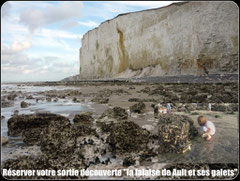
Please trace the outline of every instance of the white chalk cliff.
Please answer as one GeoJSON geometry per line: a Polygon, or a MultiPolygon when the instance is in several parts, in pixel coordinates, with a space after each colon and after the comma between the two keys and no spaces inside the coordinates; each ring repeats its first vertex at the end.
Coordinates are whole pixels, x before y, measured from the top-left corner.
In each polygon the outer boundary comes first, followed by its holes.
{"type": "Polygon", "coordinates": [[[184,2],[173,4],[165,7],[123,14],[104,22],[94,29],[86,33],[82,39],[82,46],[80,49],[80,79],[90,79],[103,78],[163,75],[196,74],[202,71],[202,66],[204,63],[210,73],[235,72],[238,70],[238,29],[239,24],[238,17],[239,12],[238,7],[234,2],[184,2]]]}

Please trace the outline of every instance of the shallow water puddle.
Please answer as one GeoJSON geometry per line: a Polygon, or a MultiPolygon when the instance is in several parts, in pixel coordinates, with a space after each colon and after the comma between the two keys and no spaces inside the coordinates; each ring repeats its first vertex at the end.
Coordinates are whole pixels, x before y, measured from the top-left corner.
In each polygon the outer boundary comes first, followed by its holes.
{"type": "MultiPolygon", "coordinates": [[[[9,137],[7,132],[8,132],[7,122],[9,118],[11,118],[15,111],[17,110],[19,114],[32,114],[38,112],[49,112],[62,115],[68,117],[71,122],[73,118],[77,113],[85,111],[93,111],[92,104],[88,102],[80,103],[75,103],[71,100],[67,99],[60,99],[56,102],[47,102],[44,95],[38,94],[42,91],[55,90],[63,90],[72,88],[68,87],[61,86],[57,87],[51,86],[42,87],[34,86],[19,86],[12,84],[2,84],[1,91],[5,93],[1,95],[8,95],[12,91],[20,91],[23,93],[31,93],[35,99],[25,99],[17,97],[14,102],[14,105],[11,107],[1,108],[1,116],[4,116],[5,118],[1,120],[1,128],[2,136],[8,137],[8,143],[2,147],[2,154],[8,153],[15,150],[21,146],[26,146],[23,142],[21,137],[9,137]],[[20,106],[21,100],[31,104],[28,108],[21,108],[20,106]],[[35,98],[44,98],[37,103],[35,98]]],[[[75,87],[72,89],[76,89],[75,87]]]]}

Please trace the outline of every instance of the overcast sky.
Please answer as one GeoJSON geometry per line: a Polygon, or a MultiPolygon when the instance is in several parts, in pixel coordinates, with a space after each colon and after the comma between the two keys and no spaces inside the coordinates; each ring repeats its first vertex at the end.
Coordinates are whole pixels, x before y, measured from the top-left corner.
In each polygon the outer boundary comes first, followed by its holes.
{"type": "Polygon", "coordinates": [[[2,5],[1,10],[1,82],[7,82],[30,81],[57,81],[69,76],[75,75],[79,73],[79,49],[81,46],[81,38],[86,32],[96,27],[103,21],[113,18],[118,14],[165,6],[170,4],[174,1],[129,1],[121,2],[101,1],[91,2],[71,1],[12,1],[8,1],[2,5]]]}

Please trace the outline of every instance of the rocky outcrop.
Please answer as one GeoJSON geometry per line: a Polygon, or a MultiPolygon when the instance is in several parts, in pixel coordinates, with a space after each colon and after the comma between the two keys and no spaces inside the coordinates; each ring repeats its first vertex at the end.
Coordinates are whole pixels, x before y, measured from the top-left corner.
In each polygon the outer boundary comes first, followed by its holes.
{"type": "Polygon", "coordinates": [[[77,140],[77,145],[78,149],[77,152],[78,154],[83,156],[84,159],[83,160],[84,165],[89,166],[92,164],[96,164],[100,163],[100,160],[102,160],[102,155],[106,154],[107,146],[103,141],[103,140],[93,135],[88,135],[90,136],[78,137],[77,140]]]}
{"type": "Polygon", "coordinates": [[[118,15],[118,16],[112,19],[104,22],[98,27],[86,33],[82,39],[82,46],[80,50],[80,78],[85,79],[123,77],[129,77],[136,76],[140,77],[147,76],[193,74],[200,74],[204,73],[204,66],[210,73],[231,72],[236,72],[238,65],[238,22],[238,6],[233,2],[180,2],[165,7],[118,15]]]}
{"type": "Polygon", "coordinates": [[[24,101],[21,101],[20,106],[22,108],[27,108],[30,104],[24,101]]]}
{"type": "Polygon", "coordinates": [[[110,108],[103,112],[101,116],[96,121],[97,126],[99,126],[102,132],[105,133],[109,133],[113,128],[114,124],[116,124],[121,121],[126,120],[128,118],[128,114],[126,110],[124,108],[118,107],[113,107],[115,108],[110,108]]]}
{"type": "Polygon", "coordinates": [[[62,116],[50,113],[35,113],[37,114],[25,115],[13,115],[8,121],[8,135],[11,136],[22,136],[24,142],[30,145],[36,144],[39,145],[40,143],[40,135],[43,129],[47,127],[52,121],[57,122],[60,124],[64,122],[68,122],[70,121],[66,118],[62,116]]]}
{"type": "Polygon", "coordinates": [[[211,106],[211,110],[214,111],[225,112],[232,111],[232,109],[230,105],[228,104],[214,104],[211,106]]]}
{"type": "Polygon", "coordinates": [[[54,121],[50,122],[48,126],[41,132],[40,139],[41,150],[44,156],[48,158],[53,158],[55,159],[59,157],[65,157],[70,155],[73,153],[76,146],[76,133],[71,125],[69,120],[64,120],[62,121],[54,121]]]}
{"type": "Polygon", "coordinates": [[[113,107],[115,108],[110,108],[105,111],[99,118],[100,119],[102,119],[106,117],[108,119],[110,119],[123,120],[128,118],[128,114],[125,109],[124,109],[120,107],[113,107]]]}
{"type": "Polygon", "coordinates": [[[143,150],[147,149],[147,144],[150,138],[150,134],[147,130],[143,129],[139,126],[133,122],[129,121],[122,121],[120,122],[112,125],[111,129],[110,130],[110,134],[107,139],[107,144],[108,142],[111,147],[112,152],[119,154],[120,154],[143,151],[143,150]]]}
{"type": "Polygon", "coordinates": [[[130,107],[130,111],[134,113],[143,113],[145,109],[146,106],[143,102],[139,102],[131,106],[130,107]]]}
{"type": "Polygon", "coordinates": [[[123,166],[128,167],[135,164],[136,161],[131,157],[129,155],[127,158],[126,156],[123,160],[123,166]]]}
{"type": "Polygon", "coordinates": [[[100,96],[101,97],[96,97],[91,100],[93,102],[95,102],[99,104],[107,104],[109,100],[109,98],[102,97],[100,96]]]}
{"type": "Polygon", "coordinates": [[[17,98],[17,94],[15,93],[11,93],[13,94],[9,94],[7,97],[7,99],[12,101],[15,100],[16,96],[17,98]]]}
{"type": "Polygon", "coordinates": [[[159,152],[162,153],[172,153],[170,152],[177,153],[183,153],[191,149],[191,141],[190,139],[197,135],[197,131],[193,124],[193,120],[187,116],[170,114],[161,114],[163,115],[159,115],[158,129],[159,145],[159,152]]]}
{"type": "Polygon", "coordinates": [[[73,120],[74,123],[77,123],[85,125],[89,125],[93,124],[94,118],[93,120],[92,113],[90,112],[82,112],[84,113],[76,114],[73,120]]]}
{"type": "Polygon", "coordinates": [[[11,107],[15,104],[14,103],[13,101],[2,101],[1,104],[2,109],[3,108],[11,107]]]}

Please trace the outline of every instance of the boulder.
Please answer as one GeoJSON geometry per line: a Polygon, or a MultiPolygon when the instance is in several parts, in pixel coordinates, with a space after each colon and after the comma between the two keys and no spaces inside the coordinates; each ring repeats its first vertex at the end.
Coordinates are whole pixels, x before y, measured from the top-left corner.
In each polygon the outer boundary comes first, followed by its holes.
{"type": "Polygon", "coordinates": [[[196,105],[196,104],[187,103],[186,105],[185,103],[185,108],[187,112],[195,111],[197,106],[196,105]]]}
{"type": "Polygon", "coordinates": [[[43,129],[47,127],[49,123],[53,121],[56,122],[68,122],[70,121],[66,118],[62,116],[56,114],[48,113],[35,113],[37,114],[25,115],[13,115],[8,121],[8,135],[11,136],[23,136],[23,141],[26,143],[31,145],[36,144],[38,145],[40,140],[40,134],[43,129]]]}
{"type": "Polygon", "coordinates": [[[15,100],[16,96],[17,98],[17,94],[14,93],[9,95],[8,94],[7,99],[12,101],[15,100]]]}
{"type": "Polygon", "coordinates": [[[18,115],[19,113],[19,111],[18,110],[14,110],[14,115],[18,115]]]}
{"type": "Polygon", "coordinates": [[[73,154],[74,150],[76,147],[76,133],[73,128],[69,120],[65,119],[61,119],[63,120],[52,121],[43,129],[40,135],[40,144],[41,150],[44,156],[48,158],[55,159],[59,158],[60,157],[65,157],[69,155],[73,154]]]}
{"type": "Polygon", "coordinates": [[[209,94],[195,94],[197,95],[193,95],[191,99],[193,101],[191,102],[197,103],[208,102],[208,100],[207,95],[209,94]]]}
{"type": "MultiPolygon", "coordinates": [[[[6,101],[7,97],[6,95],[2,96],[1,97],[1,102],[6,101]]],[[[1,91],[2,94],[7,92],[5,91],[1,91]]]]}
{"type": "Polygon", "coordinates": [[[212,104],[211,109],[213,111],[225,112],[232,111],[232,110],[231,106],[223,104],[212,104]]]}
{"type": "Polygon", "coordinates": [[[141,99],[139,98],[131,98],[127,100],[130,102],[141,102],[141,99]]]}
{"type": "Polygon", "coordinates": [[[119,120],[113,119],[108,119],[107,117],[103,117],[105,118],[99,119],[96,121],[97,126],[99,126],[101,131],[104,133],[108,133],[113,129],[113,125],[119,122],[119,120]]]}
{"type": "Polygon", "coordinates": [[[96,122],[97,126],[99,126],[102,132],[104,133],[108,133],[113,129],[113,125],[119,122],[119,121],[126,120],[128,118],[128,114],[125,109],[118,107],[113,107],[115,108],[110,108],[103,112],[103,113],[96,122]]]}
{"type": "Polygon", "coordinates": [[[164,95],[164,96],[168,95],[168,89],[162,85],[157,86],[155,89],[154,89],[150,91],[150,88],[146,88],[143,90],[141,91],[147,93],[150,95],[164,95]]]}
{"type": "Polygon", "coordinates": [[[146,87],[144,88],[137,92],[142,93],[148,93],[152,90],[148,87],[146,87]]]}
{"type": "Polygon", "coordinates": [[[136,113],[143,113],[145,109],[146,106],[143,102],[139,102],[131,106],[130,107],[130,111],[136,113]]]}
{"type": "Polygon", "coordinates": [[[197,105],[195,104],[190,103],[187,103],[183,104],[178,104],[177,109],[178,112],[188,112],[195,111],[197,109],[197,105]]]}
{"type": "Polygon", "coordinates": [[[186,104],[183,104],[179,106],[178,105],[177,110],[179,112],[184,112],[186,110],[185,105],[186,104]]]}
{"type": "Polygon", "coordinates": [[[53,101],[52,100],[52,98],[50,97],[46,97],[46,101],[49,102],[53,101]]]}
{"type": "Polygon", "coordinates": [[[42,129],[43,128],[33,128],[31,129],[27,129],[23,132],[22,133],[23,142],[27,144],[28,145],[40,145],[40,136],[42,129]]]}
{"type": "Polygon", "coordinates": [[[25,98],[27,99],[34,99],[32,95],[30,95],[25,98]]]}
{"type": "Polygon", "coordinates": [[[131,153],[132,152],[138,152],[147,149],[147,144],[149,140],[150,136],[150,134],[148,130],[142,128],[133,122],[131,121],[122,121],[112,125],[112,129],[110,130],[110,134],[107,139],[107,143],[110,145],[112,152],[119,154],[131,153]]]}
{"type": "Polygon", "coordinates": [[[182,93],[181,94],[179,102],[192,102],[191,99],[192,101],[192,96],[190,94],[182,93]]]}
{"type": "Polygon", "coordinates": [[[80,101],[75,97],[71,100],[75,103],[79,103],[80,101]]]}
{"type": "Polygon", "coordinates": [[[123,165],[124,167],[128,167],[135,164],[136,163],[136,159],[135,161],[131,156],[128,156],[124,158],[123,161],[123,165]]]}
{"type": "Polygon", "coordinates": [[[84,113],[76,114],[73,120],[74,123],[87,124],[93,124],[94,118],[92,117],[92,113],[90,112],[82,112],[84,113]]]}
{"type": "Polygon", "coordinates": [[[88,125],[80,124],[74,124],[72,130],[73,128],[73,130],[75,133],[77,137],[84,136],[93,135],[97,137],[98,137],[98,133],[97,135],[96,129],[92,128],[88,125]]]}
{"type": "Polygon", "coordinates": [[[44,101],[44,98],[36,98],[36,102],[37,104],[40,100],[41,102],[44,101]]]}
{"type": "Polygon", "coordinates": [[[230,106],[233,112],[238,112],[238,103],[231,103],[230,106]]]}
{"type": "Polygon", "coordinates": [[[135,89],[135,87],[134,86],[130,86],[129,89],[135,89]]]}
{"type": "Polygon", "coordinates": [[[146,151],[139,155],[140,158],[139,159],[140,163],[141,162],[145,160],[152,160],[150,159],[157,156],[157,154],[154,150],[153,152],[153,149],[150,149],[146,151]]]}
{"type": "Polygon", "coordinates": [[[25,108],[29,106],[30,104],[24,101],[23,100],[20,104],[21,109],[22,108],[25,108]]]}
{"type": "Polygon", "coordinates": [[[96,97],[94,98],[90,101],[98,103],[99,104],[107,104],[109,100],[109,98],[101,97],[96,97]]]}
{"type": "Polygon", "coordinates": [[[209,104],[203,103],[197,103],[196,111],[197,110],[208,110],[209,108],[209,104]]]}
{"type": "Polygon", "coordinates": [[[85,166],[89,167],[92,164],[96,164],[100,163],[103,158],[101,157],[104,155],[105,155],[108,149],[106,144],[104,144],[104,141],[98,137],[97,137],[94,135],[90,135],[86,136],[82,136],[77,138],[77,148],[76,152],[78,155],[82,155],[83,162],[85,166]]]}
{"type": "Polygon", "coordinates": [[[2,101],[1,104],[1,108],[3,108],[12,107],[14,104],[14,102],[10,101],[2,101]]]}
{"type": "Polygon", "coordinates": [[[113,109],[111,108],[107,109],[99,118],[100,119],[102,119],[106,117],[109,119],[123,120],[128,118],[128,114],[125,109],[124,109],[120,107],[114,107],[113,109]]]}
{"type": "Polygon", "coordinates": [[[164,152],[165,153],[172,153],[170,152],[177,153],[183,153],[191,149],[191,141],[190,139],[197,135],[197,131],[193,124],[193,120],[187,116],[181,115],[167,114],[163,114],[158,117],[159,118],[158,127],[158,131],[159,151],[160,153],[164,152]]]}

